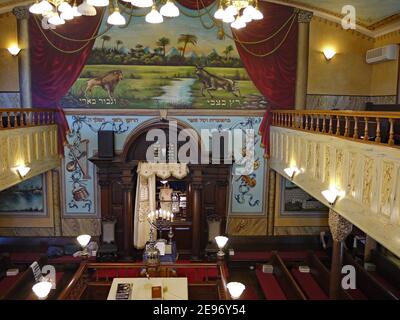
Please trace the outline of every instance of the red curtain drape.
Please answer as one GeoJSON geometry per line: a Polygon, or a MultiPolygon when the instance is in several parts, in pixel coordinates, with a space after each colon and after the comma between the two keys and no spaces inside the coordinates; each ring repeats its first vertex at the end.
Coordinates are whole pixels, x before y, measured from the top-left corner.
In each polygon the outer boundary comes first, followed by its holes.
{"type": "Polygon", "coordinates": [[[189,9],[196,10],[199,8],[201,9],[208,6],[212,4],[215,0],[178,0],[178,3],[185,7],[189,9]]]}
{"type": "Polygon", "coordinates": [[[71,21],[62,26],[58,26],[55,32],[63,36],[60,36],[49,30],[44,30],[41,26],[41,20],[31,15],[29,23],[31,66],[32,96],[32,103],[35,108],[57,108],[56,122],[59,128],[60,153],[63,153],[63,144],[66,138],[66,133],[69,129],[64,113],[60,105],[61,98],[66,94],[81,72],[91,52],[95,40],[85,41],[74,41],[66,40],[62,37],[84,40],[93,37],[97,34],[101,21],[103,15],[103,11],[98,9],[98,15],[91,17],[83,17],[77,18],[71,21]]]}
{"type": "Polygon", "coordinates": [[[270,127],[272,120],[272,115],[268,110],[275,109],[290,109],[294,107],[297,58],[297,43],[298,25],[296,17],[294,15],[294,8],[276,4],[259,1],[259,8],[262,12],[264,16],[262,20],[250,22],[245,28],[238,30],[232,30],[233,35],[237,37],[236,45],[242,61],[251,79],[260,92],[268,99],[268,109],[263,119],[260,129],[260,133],[262,136],[262,144],[265,148],[265,155],[269,157],[269,143],[270,127]],[[267,38],[282,28],[284,26],[280,32],[274,37],[267,41],[264,41],[257,44],[249,44],[249,42],[256,42],[267,38]],[[274,53],[264,56],[254,56],[267,54],[278,48],[274,53]]]}

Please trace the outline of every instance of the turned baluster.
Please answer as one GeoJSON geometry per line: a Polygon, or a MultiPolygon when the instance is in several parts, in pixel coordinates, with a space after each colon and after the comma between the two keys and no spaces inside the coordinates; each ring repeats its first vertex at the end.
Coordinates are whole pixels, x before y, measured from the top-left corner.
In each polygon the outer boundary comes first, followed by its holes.
{"type": "Polygon", "coordinates": [[[314,131],[314,115],[312,114],[310,115],[311,119],[310,126],[310,131],[314,131]]]}
{"type": "Polygon", "coordinates": [[[7,121],[6,128],[9,127],[11,127],[11,119],[10,112],[7,112],[7,121]]]}
{"type": "Polygon", "coordinates": [[[328,134],[331,134],[332,136],[333,132],[333,115],[330,116],[329,125],[329,129],[328,134]]]}
{"type": "Polygon", "coordinates": [[[375,142],[380,143],[381,141],[381,131],[380,124],[380,120],[377,116],[376,121],[377,121],[376,134],[375,142]]]}
{"type": "Polygon", "coordinates": [[[353,136],[354,139],[358,139],[359,135],[358,130],[358,118],[356,117],[354,117],[354,123],[355,121],[353,136]]]}
{"type": "Polygon", "coordinates": [[[308,126],[309,122],[308,115],[305,115],[306,119],[305,126],[305,130],[308,130],[309,127],[308,126]]]}
{"type": "Polygon", "coordinates": [[[300,114],[300,124],[299,129],[303,129],[304,122],[304,118],[303,115],[300,114]]]}
{"type": "Polygon", "coordinates": [[[292,124],[292,128],[295,128],[296,124],[296,114],[292,113],[294,114],[291,114],[292,124]]]}
{"type": "Polygon", "coordinates": [[[347,116],[345,116],[345,129],[344,136],[347,137],[349,136],[349,120],[347,116]]]}
{"type": "Polygon", "coordinates": [[[366,117],[364,117],[365,124],[364,131],[364,136],[363,140],[366,141],[368,140],[368,118],[366,117]]]}
{"type": "Polygon", "coordinates": [[[0,128],[4,128],[3,123],[3,112],[0,111],[0,128]]]}
{"type": "Polygon", "coordinates": [[[395,120],[391,118],[390,120],[389,118],[390,128],[388,144],[392,146],[393,144],[394,146],[394,122],[395,120]]]}
{"type": "Polygon", "coordinates": [[[339,136],[340,134],[340,117],[338,114],[336,117],[337,120],[336,131],[335,135],[336,133],[336,136],[339,136]]]}
{"type": "Polygon", "coordinates": [[[322,133],[326,133],[326,115],[323,115],[322,118],[323,118],[322,133]]]}
{"type": "Polygon", "coordinates": [[[25,112],[19,112],[20,118],[20,126],[23,127],[25,126],[24,120],[26,115],[25,112]]]}
{"type": "Polygon", "coordinates": [[[286,112],[284,115],[284,127],[288,127],[287,126],[288,119],[286,118],[288,118],[286,112]]]}

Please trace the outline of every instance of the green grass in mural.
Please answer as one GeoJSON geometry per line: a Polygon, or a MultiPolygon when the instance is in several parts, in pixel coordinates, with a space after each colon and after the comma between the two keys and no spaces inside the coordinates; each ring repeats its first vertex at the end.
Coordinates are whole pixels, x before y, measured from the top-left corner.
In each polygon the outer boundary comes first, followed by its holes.
{"type": "MultiPolygon", "coordinates": [[[[198,80],[195,74],[195,67],[187,66],[152,66],[98,65],[87,65],[83,70],[80,77],[75,83],[70,90],[70,95],[77,99],[83,98],[87,80],[103,75],[112,70],[121,70],[123,73],[123,80],[115,87],[114,96],[117,100],[117,105],[103,105],[97,100],[96,104],[88,107],[107,108],[161,108],[165,107],[180,108],[216,108],[208,102],[211,98],[206,91],[204,98],[201,94],[201,89],[202,85],[198,80]],[[162,99],[158,100],[153,98],[163,96],[167,92],[166,86],[173,87],[171,95],[182,95],[182,103],[169,103],[162,99]],[[187,87],[183,88],[182,85],[187,83],[187,87]],[[175,86],[182,87],[176,90],[175,86]],[[193,80],[185,81],[185,79],[195,79],[193,80]]],[[[205,69],[215,75],[234,80],[238,83],[242,97],[238,98],[231,93],[223,91],[219,91],[213,92],[214,99],[228,101],[223,105],[218,105],[218,108],[230,108],[234,107],[238,108],[251,97],[260,96],[260,94],[249,79],[246,71],[242,68],[232,68],[210,67],[205,69]]],[[[109,98],[106,91],[101,88],[96,87],[88,98],[103,99],[109,98]]]]}

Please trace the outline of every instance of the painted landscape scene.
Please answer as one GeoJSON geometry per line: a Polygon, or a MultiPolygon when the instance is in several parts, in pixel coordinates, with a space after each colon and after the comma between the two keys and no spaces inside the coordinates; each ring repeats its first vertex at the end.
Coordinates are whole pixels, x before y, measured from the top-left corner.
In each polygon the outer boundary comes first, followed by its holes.
{"type": "Polygon", "coordinates": [[[243,66],[233,41],[226,34],[223,39],[219,39],[217,29],[208,30],[203,28],[198,19],[181,16],[174,19],[170,19],[159,25],[146,24],[143,18],[136,18],[126,29],[114,28],[97,38],[91,54],[80,76],[62,101],[63,108],[170,108],[263,109],[268,104],[255,87],[243,66]]]}

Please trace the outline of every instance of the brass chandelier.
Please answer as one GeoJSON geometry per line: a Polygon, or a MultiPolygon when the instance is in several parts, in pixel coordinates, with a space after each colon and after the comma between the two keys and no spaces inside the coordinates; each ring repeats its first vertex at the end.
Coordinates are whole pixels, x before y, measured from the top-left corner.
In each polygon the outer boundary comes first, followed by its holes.
{"type": "MultiPolygon", "coordinates": [[[[78,6],[75,0],[37,0],[34,4],[30,6],[29,11],[34,14],[42,16],[42,27],[45,29],[54,29],[56,26],[65,24],[68,21],[81,16],[93,16],[97,14],[96,7],[109,7],[109,14],[107,20],[108,25],[117,25],[121,26],[126,24],[126,19],[121,12],[117,0],[85,0],[78,6]]],[[[264,17],[258,8],[258,0],[218,0],[218,10],[214,13],[214,18],[230,24],[232,28],[239,29],[245,27],[247,23],[253,20],[259,20],[264,17]]],[[[179,9],[174,2],[176,0],[163,0],[159,1],[153,0],[121,0],[130,4],[135,8],[143,9],[144,8],[151,8],[149,12],[144,16],[147,23],[163,23],[163,17],[177,17],[180,13],[179,9]],[[157,8],[157,2],[159,5],[159,11],[157,8]]]]}

